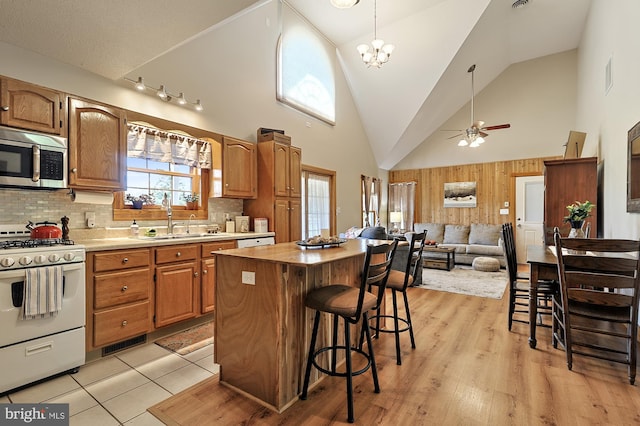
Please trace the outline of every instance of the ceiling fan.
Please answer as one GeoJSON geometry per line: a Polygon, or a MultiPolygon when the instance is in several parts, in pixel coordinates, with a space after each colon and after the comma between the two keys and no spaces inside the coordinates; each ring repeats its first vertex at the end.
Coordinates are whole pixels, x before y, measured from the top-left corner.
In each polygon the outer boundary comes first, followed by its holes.
{"type": "Polygon", "coordinates": [[[505,124],[489,126],[484,126],[484,121],[474,121],[474,73],[476,66],[474,63],[468,70],[471,75],[471,126],[464,130],[460,129],[456,130],[444,130],[447,131],[458,131],[460,133],[450,137],[447,139],[452,139],[460,136],[464,137],[459,141],[458,146],[462,146],[477,147],[484,142],[484,140],[488,135],[487,131],[510,128],[510,124],[505,124]]]}

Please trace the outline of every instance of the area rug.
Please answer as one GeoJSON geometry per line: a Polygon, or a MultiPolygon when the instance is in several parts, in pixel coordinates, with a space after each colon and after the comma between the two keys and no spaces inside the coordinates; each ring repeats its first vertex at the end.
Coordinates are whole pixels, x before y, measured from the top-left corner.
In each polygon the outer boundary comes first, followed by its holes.
{"type": "Polygon", "coordinates": [[[503,269],[497,272],[488,272],[476,271],[467,265],[457,265],[450,271],[424,268],[422,276],[422,284],[415,288],[421,288],[456,293],[488,298],[501,299],[505,291],[506,286],[508,282],[508,273],[503,269]]]}
{"type": "Polygon", "coordinates": [[[170,336],[157,340],[155,343],[160,346],[182,355],[185,355],[189,353],[213,343],[213,322],[211,321],[206,323],[196,326],[170,336]]]}

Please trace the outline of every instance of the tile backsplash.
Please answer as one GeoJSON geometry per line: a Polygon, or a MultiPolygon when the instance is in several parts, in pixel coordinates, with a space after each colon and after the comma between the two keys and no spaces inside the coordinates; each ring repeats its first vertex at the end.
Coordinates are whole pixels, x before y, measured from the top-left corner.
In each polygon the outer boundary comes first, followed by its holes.
{"type": "MultiPolygon", "coordinates": [[[[30,221],[35,222],[51,221],[60,224],[60,219],[64,216],[69,217],[70,238],[101,238],[109,231],[128,230],[130,225],[129,221],[113,221],[112,205],[98,205],[76,202],[72,201],[68,190],[51,191],[47,190],[31,190],[8,188],[1,188],[0,193],[0,224],[26,224],[30,221]],[[85,222],[85,212],[94,212],[96,217],[96,226],[92,229],[87,228],[85,222]]],[[[233,217],[242,214],[243,204],[242,200],[236,199],[208,199],[209,220],[193,220],[194,224],[203,226],[216,223],[222,226],[224,222],[225,213],[229,213],[233,217]]],[[[140,227],[166,225],[166,221],[144,221],[140,223],[140,227]]]]}

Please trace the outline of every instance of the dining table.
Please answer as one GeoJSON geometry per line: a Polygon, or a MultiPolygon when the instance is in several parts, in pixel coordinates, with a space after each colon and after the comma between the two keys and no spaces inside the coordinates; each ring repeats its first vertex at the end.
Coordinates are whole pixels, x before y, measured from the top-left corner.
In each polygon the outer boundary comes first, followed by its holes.
{"type": "Polygon", "coordinates": [[[555,247],[543,245],[531,245],[527,247],[527,263],[529,264],[530,274],[529,307],[529,323],[530,329],[529,346],[534,349],[537,343],[536,338],[537,301],[538,297],[538,283],[541,281],[559,281],[557,265],[557,257],[555,253],[555,247]]]}

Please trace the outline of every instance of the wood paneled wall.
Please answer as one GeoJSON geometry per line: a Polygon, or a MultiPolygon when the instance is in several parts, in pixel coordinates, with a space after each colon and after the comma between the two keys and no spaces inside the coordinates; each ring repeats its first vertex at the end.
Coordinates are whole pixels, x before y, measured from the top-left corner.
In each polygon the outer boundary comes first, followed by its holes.
{"type": "Polygon", "coordinates": [[[389,183],[412,181],[417,181],[416,198],[415,222],[429,222],[459,224],[483,223],[492,224],[499,224],[515,220],[515,177],[522,176],[543,175],[544,161],[550,159],[556,159],[560,157],[545,157],[507,161],[450,166],[420,169],[389,171],[389,183]],[[448,182],[466,182],[471,181],[476,181],[477,208],[444,208],[444,184],[448,182]],[[504,202],[509,202],[509,215],[500,215],[500,209],[504,208],[504,202]]]}

